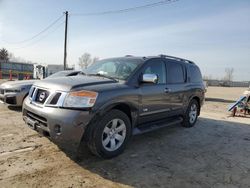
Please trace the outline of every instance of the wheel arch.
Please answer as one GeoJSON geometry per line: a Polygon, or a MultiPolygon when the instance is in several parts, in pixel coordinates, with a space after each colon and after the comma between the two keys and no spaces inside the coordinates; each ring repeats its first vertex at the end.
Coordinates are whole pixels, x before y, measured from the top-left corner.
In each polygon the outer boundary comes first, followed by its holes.
{"type": "Polygon", "coordinates": [[[126,114],[129,117],[132,127],[135,123],[137,118],[138,110],[133,104],[123,101],[120,101],[115,103],[114,103],[107,105],[106,105],[102,108],[101,109],[98,114],[99,116],[103,116],[103,115],[111,110],[116,109],[121,111],[126,114]]]}
{"type": "Polygon", "coordinates": [[[92,126],[90,125],[96,124],[101,117],[105,114],[114,109],[120,110],[121,111],[127,115],[130,121],[131,125],[131,131],[136,124],[136,123],[138,115],[138,109],[134,106],[124,101],[120,101],[120,102],[113,103],[111,104],[107,104],[103,106],[98,110],[93,118],[86,127],[83,135],[82,139],[88,140],[91,137],[94,126],[92,126]]]}

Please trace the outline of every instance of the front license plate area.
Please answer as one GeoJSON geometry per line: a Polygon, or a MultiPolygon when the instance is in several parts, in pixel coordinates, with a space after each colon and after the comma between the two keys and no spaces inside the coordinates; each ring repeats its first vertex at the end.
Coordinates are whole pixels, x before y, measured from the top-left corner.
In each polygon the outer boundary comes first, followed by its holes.
{"type": "Polygon", "coordinates": [[[26,121],[27,124],[31,129],[36,130],[37,128],[37,122],[33,120],[32,120],[29,118],[27,118],[26,121]]]}

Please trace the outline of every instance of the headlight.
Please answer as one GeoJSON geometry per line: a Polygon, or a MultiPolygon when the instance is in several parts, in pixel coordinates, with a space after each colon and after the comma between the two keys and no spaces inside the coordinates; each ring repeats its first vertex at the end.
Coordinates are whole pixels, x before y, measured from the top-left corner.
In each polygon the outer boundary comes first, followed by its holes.
{"type": "Polygon", "coordinates": [[[80,91],[70,92],[66,97],[63,106],[65,107],[80,108],[93,107],[97,98],[98,94],[98,93],[90,91],[85,91],[84,90],[80,91]]]}

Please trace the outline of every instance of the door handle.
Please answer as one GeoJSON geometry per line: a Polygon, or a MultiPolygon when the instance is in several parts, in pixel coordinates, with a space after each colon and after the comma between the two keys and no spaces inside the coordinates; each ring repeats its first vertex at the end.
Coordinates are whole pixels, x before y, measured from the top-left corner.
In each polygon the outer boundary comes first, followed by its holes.
{"type": "Polygon", "coordinates": [[[170,88],[166,88],[165,87],[164,92],[167,93],[171,92],[171,89],[170,88]]]}

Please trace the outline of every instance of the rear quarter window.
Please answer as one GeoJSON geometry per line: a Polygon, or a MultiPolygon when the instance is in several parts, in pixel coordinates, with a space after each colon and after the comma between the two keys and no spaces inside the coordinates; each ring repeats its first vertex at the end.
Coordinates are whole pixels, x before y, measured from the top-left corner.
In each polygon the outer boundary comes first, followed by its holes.
{"type": "Polygon", "coordinates": [[[168,62],[167,66],[167,70],[168,74],[167,75],[167,79],[169,84],[179,84],[184,83],[186,79],[185,78],[185,69],[182,64],[178,63],[179,62],[171,61],[173,62],[168,62]]]}
{"type": "Polygon", "coordinates": [[[202,82],[202,76],[200,70],[197,66],[191,66],[189,67],[190,71],[190,82],[195,82],[193,83],[202,82]]]}

